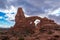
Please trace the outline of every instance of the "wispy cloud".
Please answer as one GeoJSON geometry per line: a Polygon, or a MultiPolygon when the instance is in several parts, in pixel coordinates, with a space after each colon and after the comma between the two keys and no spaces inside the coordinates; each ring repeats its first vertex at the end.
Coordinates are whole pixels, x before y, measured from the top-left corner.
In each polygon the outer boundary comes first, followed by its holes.
{"type": "Polygon", "coordinates": [[[43,17],[47,17],[55,20],[55,21],[60,22],[59,18],[60,16],[60,0],[7,0],[3,1],[5,0],[0,0],[0,12],[4,12],[5,14],[5,16],[3,17],[0,16],[0,18],[2,18],[8,21],[16,19],[15,18],[15,17],[17,10],[18,7],[22,7],[25,13],[25,16],[34,16],[35,15],[43,17]],[[57,20],[58,18],[58,21],[57,20]]]}

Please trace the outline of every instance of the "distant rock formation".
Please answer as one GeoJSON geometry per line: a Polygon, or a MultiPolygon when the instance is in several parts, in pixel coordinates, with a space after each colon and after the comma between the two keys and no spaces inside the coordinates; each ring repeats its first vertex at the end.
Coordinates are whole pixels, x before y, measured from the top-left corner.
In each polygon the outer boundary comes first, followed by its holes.
{"type": "Polygon", "coordinates": [[[24,12],[23,11],[22,8],[18,8],[18,10],[16,16],[15,16],[15,21],[16,22],[14,26],[14,30],[16,30],[17,29],[18,30],[19,29],[19,30],[22,29],[23,30],[23,28],[27,27],[29,29],[31,28],[31,30],[35,30],[36,27],[38,27],[38,28],[44,25],[48,24],[49,25],[49,24],[55,24],[56,25],[56,23],[53,20],[51,20],[45,17],[45,18],[42,18],[37,16],[32,16],[32,17],[25,17],[24,12]],[[41,21],[37,24],[37,26],[35,26],[35,23],[34,22],[37,19],[41,21]],[[39,27],[38,26],[39,26],[39,27]]]}
{"type": "Polygon", "coordinates": [[[42,18],[37,16],[32,16],[32,17],[25,17],[24,12],[23,11],[22,8],[18,8],[18,10],[16,16],[15,16],[15,21],[16,23],[15,24],[14,27],[10,28],[10,31],[13,32],[16,35],[20,37],[21,36],[22,37],[23,36],[24,37],[24,40],[37,40],[38,38],[39,40],[54,40],[51,38],[53,35],[57,35],[58,34],[59,35],[60,32],[59,32],[60,30],[59,28],[60,28],[60,25],[56,24],[54,21],[47,18],[46,17],[42,18]],[[59,30],[59,31],[55,31],[55,30],[59,30]],[[59,33],[55,33],[55,32],[59,32],[59,33]],[[51,39],[48,38],[49,36],[51,39]],[[49,34],[51,34],[50,36],[49,34]],[[53,33],[54,32],[54,34],[53,33]],[[46,35],[45,34],[46,34],[46,35]]]}

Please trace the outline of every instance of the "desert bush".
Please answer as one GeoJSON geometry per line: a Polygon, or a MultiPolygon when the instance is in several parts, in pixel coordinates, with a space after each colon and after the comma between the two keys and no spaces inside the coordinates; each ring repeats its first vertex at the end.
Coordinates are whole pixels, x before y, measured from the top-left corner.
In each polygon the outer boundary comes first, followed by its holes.
{"type": "Polygon", "coordinates": [[[24,38],[22,37],[20,37],[19,40],[24,40],[24,38]]]}
{"type": "Polygon", "coordinates": [[[45,28],[41,28],[38,30],[42,33],[46,32],[47,30],[45,28]]]}

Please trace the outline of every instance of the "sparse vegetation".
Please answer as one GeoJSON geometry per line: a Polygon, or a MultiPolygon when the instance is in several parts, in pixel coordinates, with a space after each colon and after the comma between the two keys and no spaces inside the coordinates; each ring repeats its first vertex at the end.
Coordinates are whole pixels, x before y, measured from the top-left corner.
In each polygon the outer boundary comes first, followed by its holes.
{"type": "Polygon", "coordinates": [[[46,32],[47,30],[44,28],[40,28],[39,32],[40,31],[42,33],[46,32]]]}
{"type": "Polygon", "coordinates": [[[2,40],[8,40],[10,39],[6,36],[4,36],[3,35],[2,40]]]}
{"type": "Polygon", "coordinates": [[[49,34],[53,34],[54,32],[50,30],[46,33],[49,34]]]}
{"type": "Polygon", "coordinates": [[[26,29],[26,31],[25,31],[28,36],[30,33],[30,31],[26,29]]]}
{"type": "Polygon", "coordinates": [[[24,38],[22,37],[20,37],[19,40],[24,40],[24,38]]]}

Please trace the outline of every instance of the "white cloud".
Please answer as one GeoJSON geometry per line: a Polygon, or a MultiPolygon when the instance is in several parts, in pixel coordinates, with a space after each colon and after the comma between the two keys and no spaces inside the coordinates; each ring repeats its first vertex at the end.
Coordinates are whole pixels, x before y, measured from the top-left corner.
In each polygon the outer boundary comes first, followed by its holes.
{"type": "Polygon", "coordinates": [[[14,12],[15,14],[17,10],[17,8],[11,5],[10,8],[11,9],[3,9],[5,10],[1,9],[0,12],[10,13],[14,12]]]}
{"type": "Polygon", "coordinates": [[[25,14],[25,17],[31,17],[29,15],[25,14]]]}
{"type": "Polygon", "coordinates": [[[7,0],[7,2],[12,2],[16,0],[14,0],[7,0]]]}
{"type": "Polygon", "coordinates": [[[7,14],[4,16],[8,16],[9,17],[5,20],[14,20],[15,18],[15,16],[17,12],[17,8],[13,6],[10,6],[10,9],[2,10],[0,10],[0,12],[3,12],[7,14]],[[10,14],[13,13],[15,14],[10,14]]]}
{"type": "Polygon", "coordinates": [[[4,17],[0,16],[0,20],[1,19],[4,17]]]}
{"type": "Polygon", "coordinates": [[[9,17],[7,18],[5,19],[7,20],[14,20],[15,18],[15,14],[7,14],[5,15],[9,17]]]}
{"type": "Polygon", "coordinates": [[[10,28],[10,26],[6,25],[0,25],[0,28],[10,28]]]}
{"type": "Polygon", "coordinates": [[[36,7],[39,7],[40,8],[42,2],[40,1],[42,0],[26,0],[26,1],[36,7]]]}
{"type": "Polygon", "coordinates": [[[50,10],[48,14],[48,15],[52,15],[59,16],[60,14],[60,8],[57,9],[52,11],[50,10]]]}
{"type": "Polygon", "coordinates": [[[58,8],[54,10],[49,10],[48,14],[48,18],[52,19],[53,20],[58,24],[60,24],[60,8],[58,8]]]}

